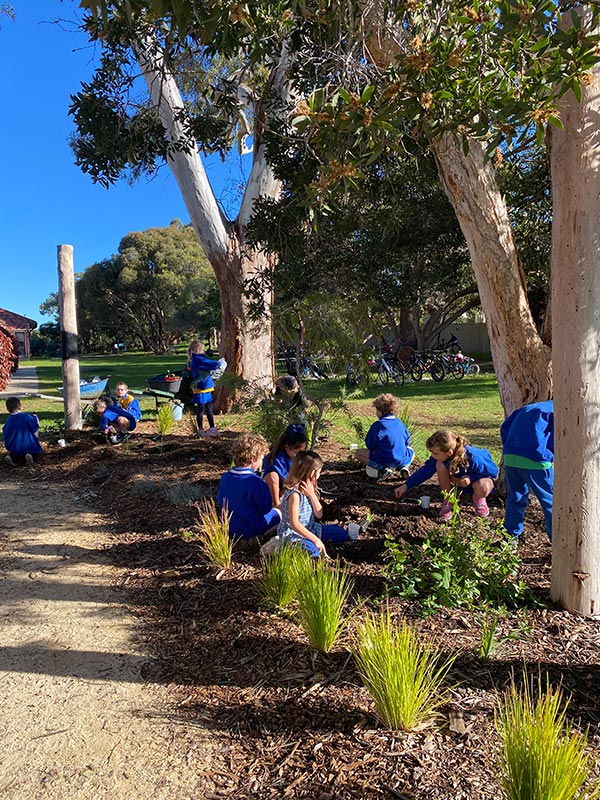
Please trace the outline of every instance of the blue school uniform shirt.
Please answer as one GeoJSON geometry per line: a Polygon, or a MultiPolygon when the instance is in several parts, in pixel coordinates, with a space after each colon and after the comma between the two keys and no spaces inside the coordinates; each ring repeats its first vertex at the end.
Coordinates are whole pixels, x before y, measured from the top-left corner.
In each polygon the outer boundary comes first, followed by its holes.
{"type": "Polygon", "coordinates": [[[128,393],[121,398],[117,398],[117,402],[120,407],[133,415],[136,421],[140,421],[142,415],[141,408],[137,399],[131,394],[128,393]]]}
{"type": "MultiPolygon", "coordinates": [[[[462,467],[452,476],[459,479],[467,474],[472,483],[477,480],[484,478],[496,479],[498,474],[498,468],[494,462],[489,451],[468,444],[465,448],[468,460],[467,468],[462,467]]],[[[410,476],[405,483],[407,489],[414,488],[432,477],[436,474],[436,461],[431,455],[422,467],[410,476]]],[[[447,469],[451,460],[447,460],[443,462],[447,469]]]]}
{"type": "Polygon", "coordinates": [[[260,534],[265,531],[265,515],[272,510],[272,500],[269,488],[265,482],[248,467],[234,467],[221,476],[218,489],[217,499],[222,509],[226,505],[231,518],[229,524],[229,532],[231,536],[241,536],[246,538],[260,534]]]}
{"type": "Polygon", "coordinates": [[[202,404],[213,401],[212,389],[216,386],[210,372],[216,369],[220,366],[220,361],[209,359],[204,355],[195,353],[191,355],[190,367],[192,374],[192,381],[196,383],[192,386],[193,396],[193,403],[202,404]]]}
{"type": "Polygon", "coordinates": [[[128,431],[132,431],[135,429],[137,422],[134,416],[127,410],[121,408],[119,404],[115,403],[114,405],[108,406],[101,416],[100,423],[100,429],[104,432],[108,426],[113,424],[118,417],[125,417],[129,423],[128,431]]]}
{"type": "Polygon", "coordinates": [[[402,421],[393,415],[385,415],[372,424],[367,434],[365,442],[369,452],[369,458],[374,462],[383,466],[405,466],[411,463],[413,451],[409,451],[410,434],[402,421]]]}
{"type": "Polygon", "coordinates": [[[505,420],[500,429],[500,434],[503,445],[504,460],[506,465],[523,468],[550,469],[554,460],[554,410],[553,401],[546,401],[538,403],[529,404],[517,409],[505,420]]]}
{"type": "Polygon", "coordinates": [[[42,452],[42,448],[36,434],[39,430],[39,421],[37,416],[20,411],[10,414],[3,427],[3,432],[5,447],[9,453],[18,456],[23,456],[27,454],[35,455],[42,452]]]}
{"type": "Polygon", "coordinates": [[[272,460],[269,455],[264,457],[262,465],[262,477],[265,478],[269,473],[276,472],[279,477],[280,488],[285,480],[288,476],[292,465],[292,460],[283,449],[277,453],[272,460]]]}

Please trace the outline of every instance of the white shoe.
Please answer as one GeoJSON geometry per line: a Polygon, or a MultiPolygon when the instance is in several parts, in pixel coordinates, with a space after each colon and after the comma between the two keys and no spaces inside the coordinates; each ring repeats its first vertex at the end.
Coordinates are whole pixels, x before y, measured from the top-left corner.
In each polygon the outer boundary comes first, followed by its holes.
{"type": "Polygon", "coordinates": [[[6,463],[11,466],[16,466],[15,463],[10,455],[6,455],[4,460],[5,460],[6,463]]]}
{"type": "Polygon", "coordinates": [[[25,455],[25,462],[28,467],[32,467],[34,464],[34,460],[32,454],[28,453],[26,454],[25,455]]]}

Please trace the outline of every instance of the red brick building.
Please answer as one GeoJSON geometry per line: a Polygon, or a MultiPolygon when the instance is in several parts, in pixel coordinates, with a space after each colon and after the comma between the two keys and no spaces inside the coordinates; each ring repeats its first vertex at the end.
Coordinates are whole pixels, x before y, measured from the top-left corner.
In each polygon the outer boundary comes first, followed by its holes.
{"type": "Polygon", "coordinates": [[[0,308],[0,322],[4,327],[13,332],[17,339],[19,346],[19,358],[29,358],[31,354],[30,339],[30,331],[37,326],[37,322],[31,319],[4,309],[0,308]]]}

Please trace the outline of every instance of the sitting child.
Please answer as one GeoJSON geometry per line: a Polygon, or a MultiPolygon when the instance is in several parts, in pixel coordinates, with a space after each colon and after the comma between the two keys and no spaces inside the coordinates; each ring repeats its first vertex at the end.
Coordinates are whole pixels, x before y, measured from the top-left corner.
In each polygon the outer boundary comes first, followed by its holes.
{"type": "MultiPolygon", "coordinates": [[[[453,485],[472,492],[474,506],[477,517],[488,517],[489,511],[486,499],[494,487],[494,481],[498,474],[498,469],[488,450],[474,447],[463,437],[448,430],[438,430],[427,439],[426,445],[431,454],[423,466],[407,479],[405,483],[395,489],[395,496],[400,499],[409,490],[419,485],[436,474],[442,491],[449,491],[453,485]]],[[[444,500],[439,510],[439,518],[446,521],[452,518],[452,506],[448,500],[444,500]]]]}
{"type": "Polygon", "coordinates": [[[6,406],[9,416],[3,427],[4,442],[8,453],[4,460],[13,467],[18,463],[24,463],[28,466],[33,466],[34,458],[43,451],[38,437],[39,421],[37,416],[22,411],[20,399],[16,397],[9,397],[6,401],[6,406]]]}
{"type": "Polygon", "coordinates": [[[262,467],[262,476],[270,489],[273,506],[279,506],[283,489],[283,485],[288,476],[293,460],[298,453],[306,448],[308,441],[306,430],[303,424],[290,424],[277,439],[264,459],[262,467]]]}
{"type": "Polygon", "coordinates": [[[392,394],[387,393],[377,396],[373,402],[378,419],[369,429],[365,441],[367,448],[357,449],[354,454],[356,460],[377,470],[379,478],[395,469],[399,469],[402,477],[408,477],[408,468],[412,462],[414,455],[414,450],[409,446],[410,436],[404,423],[395,416],[397,408],[397,400],[392,394]]]}
{"type": "Polygon", "coordinates": [[[121,408],[126,410],[134,416],[137,422],[141,421],[142,412],[138,401],[128,390],[128,386],[125,382],[121,381],[116,384],[117,403],[121,408]]]}
{"type": "Polygon", "coordinates": [[[100,430],[105,433],[109,441],[113,444],[118,444],[126,440],[137,425],[137,421],[134,415],[107,396],[104,396],[97,399],[94,404],[93,408],[100,416],[100,430]]]}
{"type": "Polygon", "coordinates": [[[237,440],[233,451],[234,467],[222,475],[218,489],[217,499],[223,513],[230,515],[229,533],[232,538],[249,538],[261,535],[276,527],[281,520],[281,512],[272,506],[271,496],[268,486],[256,473],[268,448],[266,440],[260,435],[244,432],[237,440]]]}
{"type": "Polygon", "coordinates": [[[319,496],[317,484],[324,462],[315,451],[303,450],[298,453],[292,464],[290,472],[284,485],[285,489],[281,504],[282,518],[278,528],[278,536],[281,542],[289,541],[305,548],[312,557],[327,555],[324,543],[328,541],[338,544],[357,538],[359,533],[351,535],[342,527],[337,525],[322,525],[318,520],[322,517],[323,509],[319,496]]]}
{"type": "Polygon", "coordinates": [[[215,360],[209,359],[204,355],[204,344],[199,340],[194,340],[190,343],[188,366],[192,376],[191,386],[193,395],[192,400],[195,407],[199,433],[203,436],[203,417],[205,413],[209,427],[205,434],[214,435],[220,433],[214,423],[213,404],[213,395],[212,390],[215,386],[212,373],[224,370],[227,365],[224,359],[215,360]]]}

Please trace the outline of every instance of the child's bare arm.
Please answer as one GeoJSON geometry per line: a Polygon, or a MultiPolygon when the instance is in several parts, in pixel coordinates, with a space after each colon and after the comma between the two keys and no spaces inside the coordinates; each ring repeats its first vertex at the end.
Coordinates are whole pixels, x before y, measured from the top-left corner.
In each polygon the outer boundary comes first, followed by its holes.
{"type": "Polygon", "coordinates": [[[300,483],[300,491],[308,497],[311,503],[313,510],[316,519],[321,519],[323,512],[323,508],[318,493],[316,485],[314,482],[309,480],[310,481],[304,481],[300,483]]]}

